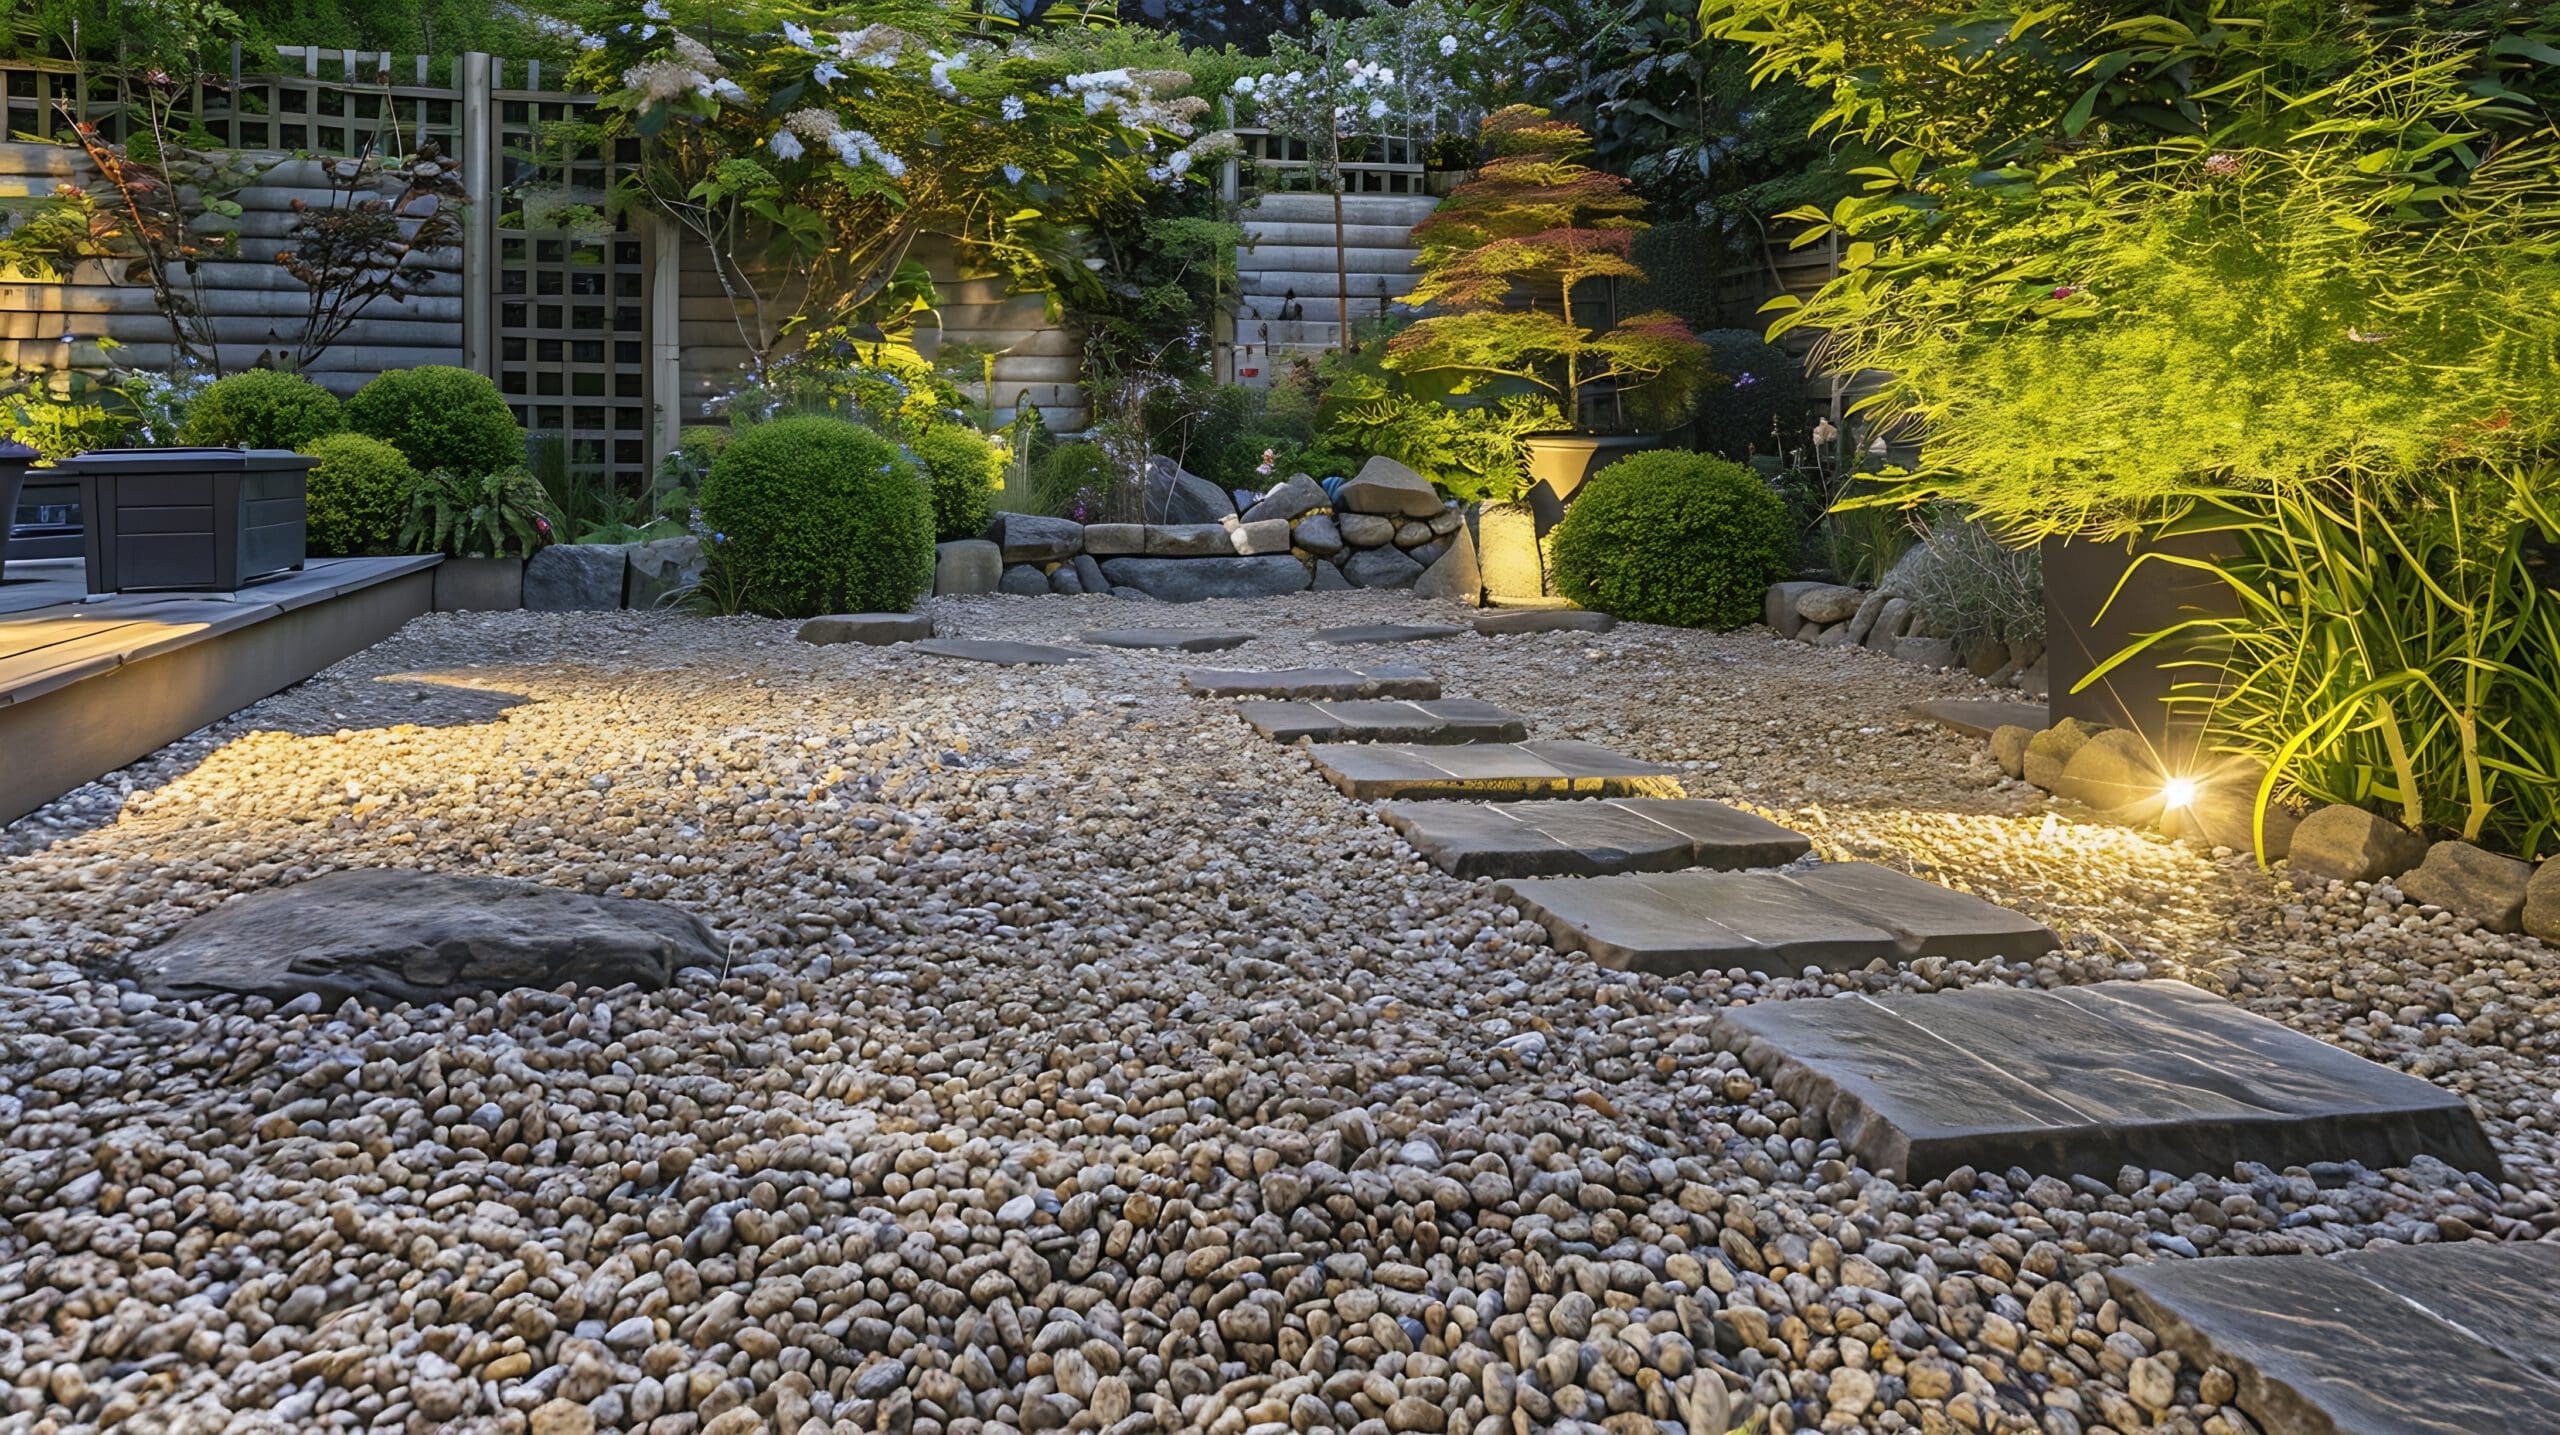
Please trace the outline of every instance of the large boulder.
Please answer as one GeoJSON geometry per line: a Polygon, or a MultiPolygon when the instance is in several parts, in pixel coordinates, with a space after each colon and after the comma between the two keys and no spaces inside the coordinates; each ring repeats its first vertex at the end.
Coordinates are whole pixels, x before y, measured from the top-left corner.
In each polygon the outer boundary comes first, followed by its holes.
{"type": "Polygon", "coordinates": [[[1409,467],[1380,455],[1370,459],[1354,477],[1341,486],[1339,507],[1352,512],[1393,517],[1429,518],[1443,511],[1443,501],[1431,483],[1409,467]]]}
{"type": "Polygon", "coordinates": [[[1000,548],[992,541],[971,539],[943,542],[936,545],[936,561],[933,590],[936,595],[963,595],[998,592],[1004,566],[1000,548]]]}
{"type": "Polygon", "coordinates": [[[2124,729],[2109,729],[2093,735],[2069,757],[2050,789],[2054,794],[2105,811],[2123,813],[2135,820],[2147,820],[2161,811],[2166,776],[2147,741],[2139,734],[2124,729]]]}
{"type": "Polygon", "coordinates": [[[1069,519],[1022,513],[1000,513],[990,524],[987,537],[998,544],[1005,564],[1062,562],[1083,550],[1084,526],[1069,519]]]}
{"type": "Polygon", "coordinates": [[[556,544],[536,551],[525,567],[521,599],[526,610],[555,612],[612,610],[622,608],[631,544],[556,544]]]}
{"type": "Polygon", "coordinates": [[[1236,552],[1232,534],[1226,526],[1216,523],[1172,525],[1150,525],[1146,527],[1144,553],[1148,556],[1186,557],[1230,556],[1236,552]]]}
{"type": "Polygon", "coordinates": [[[2023,778],[2026,752],[2036,730],[2019,724],[2004,724],[1995,728],[1988,739],[1991,753],[2005,775],[2012,778],[2023,778]]]}
{"type": "Polygon", "coordinates": [[[1219,598],[1260,597],[1305,591],[1311,582],[1308,566],[1294,555],[1279,555],[1190,558],[1116,557],[1103,561],[1103,570],[1113,584],[1134,589],[1159,600],[1181,602],[1219,598]]]}
{"type": "Polygon", "coordinates": [[[1300,519],[1291,531],[1291,538],[1294,545],[1319,556],[1337,553],[1345,546],[1342,534],[1334,518],[1327,514],[1317,514],[1300,519]]]}
{"type": "Polygon", "coordinates": [[[1416,581],[1414,590],[1419,597],[1453,600],[1471,607],[1480,606],[1482,598],[1482,582],[1472,538],[1461,526],[1451,536],[1447,550],[1429,565],[1416,581]]]}
{"type": "Polygon", "coordinates": [[[819,616],[805,621],[795,634],[799,642],[817,645],[858,644],[880,646],[925,639],[934,636],[931,619],[920,614],[863,613],[819,616]]]}
{"type": "Polygon", "coordinates": [[[1859,589],[1843,585],[1822,584],[1801,592],[1796,599],[1796,611],[1806,624],[1828,625],[1842,622],[1854,617],[1867,596],[1859,589]]]}
{"type": "Polygon", "coordinates": [[[2493,853],[2463,841],[2442,841],[2430,847],[2420,865],[2400,878],[2399,886],[2410,899],[2440,907],[2475,921],[2492,932],[2517,933],[2523,930],[2522,920],[2534,871],[2530,863],[2493,853]]]}
{"type": "Polygon", "coordinates": [[[1478,510],[1476,533],[1485,591],[1497,600],[1535,600],[1545,596],[1545,574],[1533,508],[1523,503],[1487,503],[1478,510]]]}
{"type": "Polygon", "coordinates": [[[1807,623],[1797,605],[1806,594],[1834,585],[1804,580],[1789,580],[1771,585],[1764,597],[1764,622],[1782,637],[1794,638],[1807,623]]]}
{"type": "Polygon", "coordinates": [[[2350,804],[2336,804],[2313,811],[2294,831],[2290,851],[2291,871],[2297,881],[2376,882],[2405,873],[2418,866],[2427,853],[2426,840],[2377,815],[2350,804]]]}
{"type": "Polygon", "coordinates": [[[1295,520],[1317,509],[1328,506],[1329,500],[1322,487],[1307,475],[1297,473],[1243,511],[1242,518],[1249,523],[1275,519],[1295,520]]]}
{"type": "Polygon", "coordinates": [[[1229,530],[1234,552],[1245,555],[1287,553],[1293,544],[1291,523],[1286,519],[1271,518],[1251,521],[1236,520],[1231,522],[1229,530]]]}
{"type": "Polygon", "coordinates": [[[1871,650],[1892,654],[1901,638],[1910,635],[1917,612],[1909,599],[1892,595],[1881,605],[1872,624],[1860,643],[1871,650]]]}
{"type": "Polygon", "coordinates": [[[1005,567],[996,591],[1013,596],[1045,596],[1051,592],[1046,572],[1040,567],[1030,564],[1016,564],[1005,567]]]}
{"type": "Polygon", "coordinates": [[[1399,589],[1412,587],[1424,572],[1423,566],[1401,550],[1391,547],[1377,547],[1353,551],[1343,563],[1344,574],[1356,587],[1376,589],[1399,589]]]}
{"type": "Polygon", "coordinates": [[[679,600],[674,596],[692,589],[700,582],[705,566],[703,542],[699,536],[687,535],[629,545],[627,552],[628,571],[624,602],[629,609],[652,610],[679,600]]]}
{"type": "Polygon", "coordinates": [[[2521,920],[2525,932],[2550,945],[2560,946],[2560,859],[2544,861],[2528,884],[2527,899],[2521,920]]]}
{"type": "Polygon", "coordinates": [[[1338,512],[1335,519],[1343,541],[1353,548],[1382,547],[1392,542],[1396,527],[1394,520],[1374,515],[1352,512],[1338,512]]]}
{"type": "Polygon", "coordinates": [[[680,908],[652,901],[594,895],[505,879],[403,870],[342,871],[234,898],[192,922],[143,958],[153,990],[172,996],[259,995],[281,1003],[312,993],[329,1007],[350,998],[369,1003],[429,1003],[519,988],[639,986],[664,989],[684,966],[719,967],[724,949],[702,922],[680,908]]]}
{"type": "Polygon", "coordinates": [[[1170,458],[1160,455],[1150,459],[1144,499],[1143,520],[1151,524],[1185,524],[1218,523],[1237,512],[1232,497],[1215,485],[1184,470],[1170,458]]]}
{"type": "Polygon", "coordinates": [[[2035,734],[2026,745],[2021,774],[2027,782],[2048,791],[2053,790],[2070,761],[2085,744],[2105,729],[2076,718],[2066,718],[2035,734]]]}

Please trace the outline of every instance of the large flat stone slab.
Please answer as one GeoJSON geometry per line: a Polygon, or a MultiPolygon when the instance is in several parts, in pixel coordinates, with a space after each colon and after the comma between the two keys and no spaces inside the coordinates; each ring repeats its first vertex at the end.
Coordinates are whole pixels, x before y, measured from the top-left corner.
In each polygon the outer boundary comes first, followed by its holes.
{"type": "Polygon", "coordinates": [[[344,1001],[430,1003],[522,987],[666,987],[683,966],[719,967],[725,954],[716,937],[690,912],[655,901],[604,896],[511,880],[399,869],[339,871],[234,898],[191,922],[144,957],[152,989],[173,996],[261,995],[282,1004],[308,994],[332,1008],[344,1001]]]}
{"type": "Polygon", "coordinates": [[[1461,877],[1590,877],[1699,868],[1733,869],[1782,865],[1804,855],[1811,845],[1804,836],[1735,808],[1702,799],[1640,799],[1514,803],[1400,802],[1381,804],[1377,812],[1419,852],[1446,871],[1461,877]]]}
{"type": "Polygon", "coordinates": [[[936,638],[913,643],[912,647],[917,651],[940,657],[1000,665],[1051,665],[1086,661],[1091,655],[1081,650],[1051,645],[1002,640],[956,639],[936,638]]]}
{"type": "Polygon", "coordinates": [[[1476,633],[1487,636],[1569,632],[1604,632],[1616,626],[1617,619],[1607,613],[1573,608],[1555,609],[1507,609],[1480,613],[1471,622],[1476,633]]]}
{"type": "Polygon", "coordinates": [[[2021,915],[1889,869],[1862,863],[1839,863],[1786,873],[1645,873],[1588,880],[1531,878],[1504,883],[1497,891],[1546,927],[1559,949],[1583,951],[1610,967],[1661,973],[1739,969],[1792,975],[1810,967],[1846,971],[1880,959],[1898,963],[1930,955],[1969,960],[1994,956],[2035,957],[2060,945],[2051,930],[2021,915]]]}
{"type": "Polygon", "coordinates": [[[1965,736],[1986,740],[1997,727],[2013,724],[2038,732],[2051,724],[2047,704],[2031,702],[2013,702],[1990,699],[1942,698],[1915,702],[1907,709],[1912,715],[1938,724],[1965,736]]]}
{"type": "Polygon", "coordinates": [[[1081,635],[1083,643],[1118,648],[1199,653],[1232,649],[1254,640],[1257,634],[1243,630],[1212,628],[1137,628],[1090,631],[1081,635]]]}
{"type": "Polygon", "coordinates": [[[1304,701],[1367,699],[1435,699],[1442,693],[1438,680],[1419,668],[1383,666],[1362,670],[1334,667],[1317,667],[1264,671],[1196,669],[1185,673],[1184,688],[1196,696],[1230,698],[1270,698],[1304,701]]]}
{"type": "Polygon", "coordinates": [[[1684,795],[1674,770],[1583,742],[1561,740],[1498,744],[1416,745],[1394,744],[1324,744],[1308,750],[1319,771],[1346,795],[1365,800],[1406,798],[1506,799],[1577,797],[1676,797],[1684,795]]]}
{"type": "Polygon", "coordinates": [[[1459,636],[1469,630],[1454,625],[1436,624],[1370,624],[1320,629],[1310,635],[1309,641],[1322,644],[1340,646],[1384,644],[1431,640],[1459,636]]]}
{"type": "Polygon", "coordinates": [[[819,616],[805,621],[795,635],[799,642],[819,645],[854,644],[881,646],[932,638],[933,629],[930,617],[919,614],[863,613],[819,616]]]}
{"type": "Polygon", "coordinates": [[[1460,698],[1414,701],[1380,700],[1332,700],[1315,702],[1249,701],[1238,704],[1238,714],[1263,735],[1286,744],[1303,739],[1319,742],[1390,742],[1436,744],[1523,741],[1527,736],[1525,717],[1482,700],[1460,698]]]}
{"type": "Polygon", "coordinates": [[[2233,1257],[2116,1267],[2109,1287],[2130,1312],[2190,1360],[2220,1365],[2238,1378],[2237,1405],[2268,1435],[2484,1435],[2488,1432],[2560,1431],[2560,1245],[2476,1241],[2367,1249],[2339,1257],[2233,1257]]]}
{"type": "Polygon", "coordinates": [[[2328,1161],[2399,1167],[2421,1154],[2494,1175],[2500,1166],[2475,1116],[2459,1095],[2325,1044],[2182,982],[2109,982],[2051,991],[1987,985],[1952,992],[1761,1003],[1718,1014],[1720,1036],[1789,1102],[1823,1111],[1833,1132],[1871,1165],[1923,1182],[1963,1166],[2110,1177],[2125,1165],[2182,1173],[2226,1173],[2243,1160],[2281,1167],[2328,1161]]]}

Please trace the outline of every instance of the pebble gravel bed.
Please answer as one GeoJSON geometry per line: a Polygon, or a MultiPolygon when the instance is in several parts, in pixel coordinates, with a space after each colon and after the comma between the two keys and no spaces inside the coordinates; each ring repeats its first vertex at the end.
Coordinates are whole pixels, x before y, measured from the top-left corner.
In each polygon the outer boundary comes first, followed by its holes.
{"type": "MultiPolygon", "coordinates": [[[[1983,689],[1864,652],[1644,627],[1416,643],[1378,651],[1565,736],[1684,766],[1691,793],[1741,803],[1814,836],[1819,856],[1886,861],[2046,919],[2067,946],[2032,963],[1941,963],[1807,979],[1626,977],[1556,953],[1484,884],[1444,876],[1223,705],[1181,695],[1182,655],[1107,650],[1068,666],[1001,670],[886,648],[799,645],[783,623],[615,612],[439,616],[0,832],[0,1432],[426,1431],[990,1435],[1005,1431],[1464,1432],[1952,1431],[2246,1435],[2231,1371],[2184,1362],[2107,1298],[2116,1262],[2475,1238],[2540,1239],[2555,1229],[2555,953],[2462,927],[2384,887],[2297,892],[2242,859],[2091,822],[2000,775],[1978,744],[1903,715],[1907,702],[1983,689]],[[2509,1167],[2505,1185],[2440,1166],[2121,1173],[2111,1181],[1980,1171],[1913,1186],[1871,1173],[1709,1039],[1719,1005],[1855,991],[2083,981],[2168,974],[2472,1097],[2509,1167]],[[683,904],[723,934],[730,961],[658,993],[519,992],[428,1009],[154,1000],[136,956],[227,896],[338,868],[386,865],[513,876],[683,904]]],[[[1218,666],[1341,662],[1302,637],[1322,625],[1453,616],[1404,596],[1351,593],[1167,607],[1108,598],[934,600],[943,634],[1053,642],[1132,623],[1241,627],[1267,634],[1218,666]]]]}

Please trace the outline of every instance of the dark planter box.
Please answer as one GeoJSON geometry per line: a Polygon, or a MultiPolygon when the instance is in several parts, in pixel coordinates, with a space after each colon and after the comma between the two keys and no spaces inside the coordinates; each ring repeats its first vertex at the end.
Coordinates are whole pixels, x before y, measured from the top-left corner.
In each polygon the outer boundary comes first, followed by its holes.
{"type": "Polygon", "coordinates": [[[25,474],[38,455],[33,449],[13,441],[0,440],[0,578],[5,578],[8,543],[25,474]]]}
{"type": "Polygon", "coordinates": [[[2184,637],[2156,644],[2083,690],[2076,690],[2092,670],[2139,639],[2201,616],[2236,616],[2241,609],[2231,589],[2207,573],[2159,560],[2144,562],[2119,594],[2117,589],[2141,552],[2221,561],[2237,555],[2236,541],[2228,534],[2204,534],[2108,543],[2048,537],[2042,549],[2051,716],[2129,729],[2145,736],[2173,771],[2192,765],[2202,744],[2201,713],[2192,703],[2169,704],[2173,687],[2211,681],[2218,654],[2209,642],[2184,637]]]}
{"type": "Polygon", "coordinates": [[[152,589],[235,591],[254,578],[303,567],[306,541],[306,475],[314,459],[287,451],[214,448],[96,450],[64,462],[81,480],[88,587],[93,594],[152,589]]]}
{"type": "Polygon", "coordinates": [[[81,557],[83,552],[79,483],[59,468],[29,471],[15,504],[15,522],[6,539],[7,556],[20,561],[81,557]]]}

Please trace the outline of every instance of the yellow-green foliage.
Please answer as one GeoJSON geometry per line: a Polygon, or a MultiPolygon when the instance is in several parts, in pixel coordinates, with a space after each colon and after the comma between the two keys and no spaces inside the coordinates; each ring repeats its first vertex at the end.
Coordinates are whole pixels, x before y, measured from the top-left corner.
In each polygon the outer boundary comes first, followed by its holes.
{"type": "Polygon", "coordinates": [[[924,485],[894,445],[877,433],[841,419],[807,415],[760,424],[737,435],[714,460],[700,495],[702,513],[715,534],[712,563],[742,586],[745,608],[775,616],[801,617],[830,612],[905,611],[931,582],[934,559],[933,510],[924,485]]]}
{"type": "Polygon", "coordinates": [[[297,450],[344,427],[341,402],[322,387],[297,374],[255,368],[216,380],[190,403],[177,437],[186,445],[297,450]]]}
{"type": "Polygon", "coordinates": [[[396,545],[417,476],[398,448],[362,434],[336,433],[313,440],[300,450],[317,460],[307,474],[307,517],[308,551],[315,556],[356,556],[386,552],[396,545]]]}
{"type": "Polygon", "coordinates": [[[1680,626],[1731,629],[1759,618],[1768,585],[1786,575],[1797,540],[1783,500],[1749,468],[1693,452],[1659,451],[1634,454],[1605,468],[1580,490],[1553,536],[1553,562],[1560,591],[1576,603],[1626,619],[1680,626]]]}

